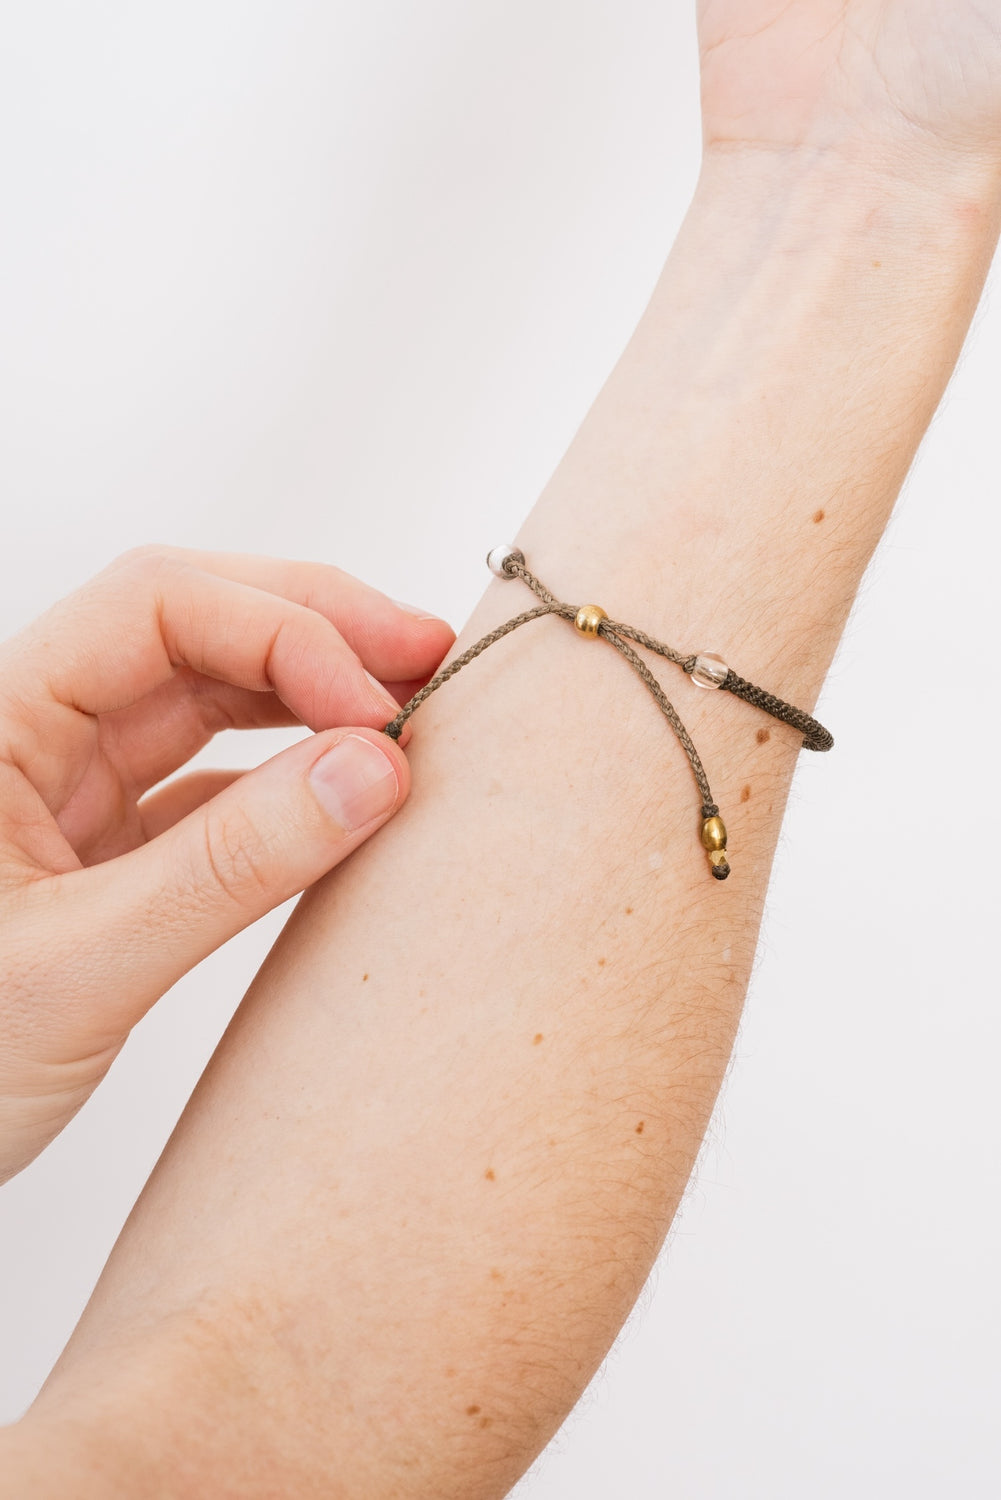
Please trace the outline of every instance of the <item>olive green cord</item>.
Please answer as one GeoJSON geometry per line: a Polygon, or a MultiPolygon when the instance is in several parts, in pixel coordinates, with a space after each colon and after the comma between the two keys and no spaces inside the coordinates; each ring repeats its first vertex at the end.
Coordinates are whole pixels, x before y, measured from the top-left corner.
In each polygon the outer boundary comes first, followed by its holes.
{"type": "MultiPolygon", "coordinates": [[[[507,578],[520,577],[544,603],[508,620],[471,645],[414,694],[382,732],[397,740],[404,725],[423,701],[488,647],[528,621],[554,614],[573,622],[584,634],[605,638],[627,660],[650,691],[688,757],[702,800],[702,841],[708,851],[714,877],[723,880],[731,871],[724,852],[727,838],[701,759],[680,717],[642,658],[627,642],[627,638],[677,664],[688,675],[698,672],[702,657],[682,654],[635,627],[609,619],[598,606],[575,606],[556,599],[525,565],[523,554],[514,548],[497,550],[504,554],[496,574],[507,578]]],[[[804,748],[825,752],[833,747],[833,736],[811,716],[722,667],[726,675],[705,685],[725,689],[801,732],[804,748]]]]}

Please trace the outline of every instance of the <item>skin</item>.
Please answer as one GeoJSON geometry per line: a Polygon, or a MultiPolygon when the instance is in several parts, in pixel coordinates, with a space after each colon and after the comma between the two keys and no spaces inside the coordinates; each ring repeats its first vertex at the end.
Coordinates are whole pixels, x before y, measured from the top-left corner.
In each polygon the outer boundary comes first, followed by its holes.
{"type": "MultiPolygon", "coordinates": [[[[416,615],[336,568],[247,556],[211,554],[154,546],[127,553],[0,648],[0,1183],[22,1168],[60,1131],[102,1079],[136,1022],[189,968],[233,934],[331,869],[402,805],[410,785],[407,760],[379,730],[397,712],[397,701],[376,673],[406,698],[433,669],[454,633],[443,621],[416,615]],[[244,727],[307,725],[316,733],[252,773],[202,772],[161,784],[224,727],[244,727]],[[315,795],[317,769],[326,753],[360,741],[384,779],[361,827],[346,829],[336,807],[315,795]],[[351,737],[340,725],[364,726],[351,737]]],[[[325,759],[344,792],[344,765],[325,759]]]]}
{"type": "MultiPolygon", "coordinates": [[[[305,896],[241,1007],[124,1232],[78,1330],[31,1414],[6,1436],[9,1495],[184,1496],[502,1497],[552,1434],[604,1356],[651,1268],[691,1170],[725,1069],[747,982],[774,847],[798,748],[795,734],[724,694],[698,694],[664,663],[653,663],[700,748],[730,832],[731,879],[713,882],[697,838],[698,801],[685,760],[617,654],[549,618],[502,641],[421,709],[409,752],[415,791],[391,826],[305,896]]],[[[707,153],[693,205],[636,334],[517,540],[537,574],[565,600],[591,601],[688,651],[716,647],[744,675],[811,710],[863,572],[961,348],[998,235],[1001,164],[987,147],[998,90],[968,87],[995,32],[977,6],[799,4],[702,6],[707,153]],[[885,39],[906,24],[914,48],[893,95],[874,87],[885,39]],[[746,95],[768,45],[767,83],[746,95]]],[[[491,582],[456,648],[533,602],[518,584],[491,582]]]]}
{"type": "Polygon", "coordinates": [[[1001,112],[997,82],[1001,65],[1001,18],[989,0],[962,0],[946,6],[939,0],[701,0],[697,5],[700,48],[704,141],[707,148],[735,146],[783,150],[804,147],[868,153],[897,139],[907,152],[928,152],[932,160],[953,149],[964,160],[977,153],[988,164],[995,155],[1001,112]]]}

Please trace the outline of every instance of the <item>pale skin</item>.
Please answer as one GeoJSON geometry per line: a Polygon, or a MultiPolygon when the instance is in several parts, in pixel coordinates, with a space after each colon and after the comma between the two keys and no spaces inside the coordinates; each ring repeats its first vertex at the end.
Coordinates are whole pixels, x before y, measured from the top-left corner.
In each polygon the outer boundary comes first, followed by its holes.
{"type": "MultiPolygon", "coordinates": [[[[651,1267],[692,1168],[739,1021],[771,860],[798,748],[795,734],[724,694],[698,694],[665,663],[654,664],[699,744],[730,831],[731,879],[713,882],[697,840],[698,802],[687,765],[642,689],[614,653],[549,618],[502,641],[422,707],[408,751],[414,791],[388,827],[304,898],[249,993],[126,1228],[76,1334],[31,1413],[6,1436],[10,1496],[182,1496],[502,1497],[557,1428],[611,1344],[651,1267]]],[[[1001,209],[999,25],[985,5],[773,3],[702,6],[706,158],[693,205],[639,329],[516,541],[545,582],[566,600],[592,601],[684,649],[717,648],[746,676],[812,709],[862,574],[961,348],[997,239],[1001,209]]],[[[457,647],[533,602],[520,584],[491,582],[457,647]]]]}
{"type": "Polygon", "coordinates": [[[395,693],[406,695],[425,680],[454,636],[447,623],[395,601],[331,566],[152,546],[127,553],[0,648],[0,1184],[29,1163],[74,1115],[106,1073],[136,1022],[177,979],[226,939],[333,868],[401,806],[410,784],[407,760],[379,729],[398,712],[395,693]],[[316,733],[251,773],[200,771],[166,782],[218,729],[306,725],[316,733]]]}

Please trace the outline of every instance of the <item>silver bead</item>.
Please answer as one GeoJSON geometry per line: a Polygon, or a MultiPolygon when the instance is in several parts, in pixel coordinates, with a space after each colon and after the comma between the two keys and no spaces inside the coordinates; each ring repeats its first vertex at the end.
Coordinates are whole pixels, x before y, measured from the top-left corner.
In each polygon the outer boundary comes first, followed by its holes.
{"type": "Polygon", "coordinates": [[[692,682],[698,687],[708,689],[717,689],[722,686],[728,674],[729,669],[727,665],[719,656],[712,653],[705,653],[696,657],[694,668],[690,674],[692,682]]]}
{"type": "Polygon", "coordinates": [[[500,578],[509,579],[513,576],[510,572],[506,571],[504,565],[507,560],[511,559],[523,566],[525,565],[525,558],[522,551],[510,544],[503,544],[492,549],[487,556],[486,561],[490,571],[500,578]]]}

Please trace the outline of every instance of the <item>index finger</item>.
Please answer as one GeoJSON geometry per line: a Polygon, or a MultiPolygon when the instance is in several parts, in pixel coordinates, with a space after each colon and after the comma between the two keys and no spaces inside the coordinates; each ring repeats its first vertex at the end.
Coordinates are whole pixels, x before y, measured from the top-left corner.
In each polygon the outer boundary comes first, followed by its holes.
{"type": "MultiPolygon", "coordinates": [[[[371,672],[383,682],[404,682],[426,678],[437,668],[456,635],[446,621],[431,613],[415,613],[410,606],[403,606],[355,576],[332,564],[232,552],[215,552],[158,545],[136,550],[196,567],[201,571],[272,593],[320,613],[331,622],[371,672]]],[[[127,563],[133,554],[127,554],[111,567],[127,563]]]]}
{"type": "Polygon", "coordinates": [[[315,730],[346,723],[380,727],[396,713],[397,703],[373,678],[331,621],[316,611],[277,595],[194,567],[177,557],[144,552],[123,559],[55,606],[5,648],[5,683],[23,703],[54,701],[91,716],[130,706],[170,679],[180,665],[244,689],[275,692],[299,720],[315,730]]]}

